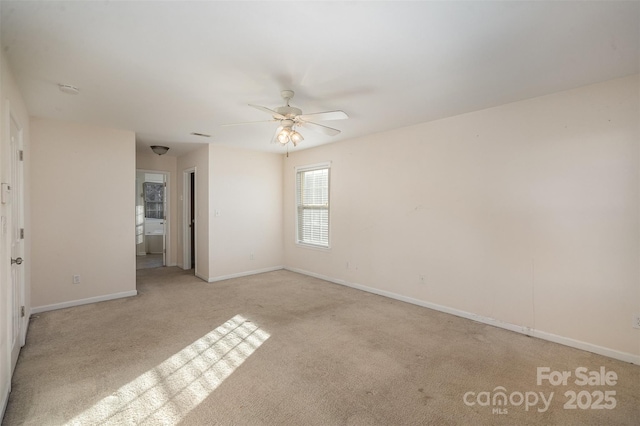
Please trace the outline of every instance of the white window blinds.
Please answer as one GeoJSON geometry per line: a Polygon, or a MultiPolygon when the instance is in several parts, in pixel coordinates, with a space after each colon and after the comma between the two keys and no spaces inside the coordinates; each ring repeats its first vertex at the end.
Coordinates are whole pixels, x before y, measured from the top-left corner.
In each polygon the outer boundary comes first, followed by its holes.
{"type": "Polygon", "coordinates": [[[323,247],[329,247],[329,164],[312,166],[296,169],[297,226],[297,242],[301,244],[306,244],[323,247]]]}

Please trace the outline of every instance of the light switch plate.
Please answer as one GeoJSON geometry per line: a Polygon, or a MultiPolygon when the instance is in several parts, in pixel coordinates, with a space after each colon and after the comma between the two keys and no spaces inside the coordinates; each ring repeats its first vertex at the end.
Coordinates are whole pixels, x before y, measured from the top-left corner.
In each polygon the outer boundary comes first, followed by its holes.
{"type": "Polygon", "coordinates": [[[5,183],[1,183],[1,194],[0,196],[2,205],[3,204],[5,204],[9,202],[11,193],[10,192],[11,188],[9,184],[5,183]]]}

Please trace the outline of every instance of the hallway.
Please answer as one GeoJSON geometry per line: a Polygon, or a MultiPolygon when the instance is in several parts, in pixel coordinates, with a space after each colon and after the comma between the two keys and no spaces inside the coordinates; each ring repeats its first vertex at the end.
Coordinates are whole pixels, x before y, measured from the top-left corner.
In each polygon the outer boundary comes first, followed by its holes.
{"type": "Polygon", "coordinates": [[[163,266],[162,254],[149,254],[143,255],[136,256],[136,268],[137,270],[141,269],[145,269],[161,267],[163,266]]]}

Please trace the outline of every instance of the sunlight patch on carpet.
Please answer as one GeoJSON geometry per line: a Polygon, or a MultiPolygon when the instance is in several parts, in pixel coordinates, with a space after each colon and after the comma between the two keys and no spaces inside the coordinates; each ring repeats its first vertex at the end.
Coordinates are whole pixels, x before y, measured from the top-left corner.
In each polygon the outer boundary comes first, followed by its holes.
{"type": "Polygon", "coordinates": [[[240,315],[234,317],[152,369],[130,382],[71,420],[68,424],[73,425],[118,424],[176,424],[187,414],[201,403],[259,347],[270,337],[269,333],[261,329],[255,324],[240,315]]]}

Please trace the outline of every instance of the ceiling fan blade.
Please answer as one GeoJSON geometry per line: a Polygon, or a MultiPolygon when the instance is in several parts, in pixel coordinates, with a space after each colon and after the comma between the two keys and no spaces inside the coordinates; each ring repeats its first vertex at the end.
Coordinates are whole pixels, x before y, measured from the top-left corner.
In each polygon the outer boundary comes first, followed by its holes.
{"type": "Polygon", "coordinates": [[[342,131],[330,127],[315,123],[311,122],[304,121],[300,121],[298,124],[311,130],[330,136],[334,136],[340,133],[342,131]]]}
{"type": "Polygon", "coordinates": [[[249,106],[270,114],[275,118],[273,119],[285,119],[286,117],[276,111],[273,110],[262,106],[257,105],[249,104],[249,106]]]}
{"type": "Polygon", "coordinates": [[[250,124],[263,123],[267,123],[279,121],[280,120],[273,119],[271,120],[266,120],[256,121],[246,122],[234,123],[222,124],[219,126],[223,127],[236,126],[250,124]]]}
{"type": "Polygon", "coordinates": [[[344,111],[338,110],[334,111],[330,111],[322,112],[307,114],[299,115],[297,118],[304,120],[334,120],[349,119],[348,115],[344,111]]]}

